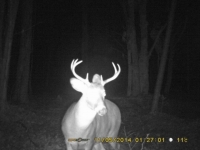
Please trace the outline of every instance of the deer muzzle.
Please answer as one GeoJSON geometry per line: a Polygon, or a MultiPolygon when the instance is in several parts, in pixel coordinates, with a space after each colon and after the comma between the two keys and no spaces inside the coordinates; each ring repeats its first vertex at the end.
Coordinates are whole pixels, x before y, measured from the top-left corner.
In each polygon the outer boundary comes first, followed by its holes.
{"type": "Polygon", "coordinates": [[[107,110],[105,106],[101,105],[96,108],[95,109],[98,115],[103,116],[107,113],[107,110]]]}

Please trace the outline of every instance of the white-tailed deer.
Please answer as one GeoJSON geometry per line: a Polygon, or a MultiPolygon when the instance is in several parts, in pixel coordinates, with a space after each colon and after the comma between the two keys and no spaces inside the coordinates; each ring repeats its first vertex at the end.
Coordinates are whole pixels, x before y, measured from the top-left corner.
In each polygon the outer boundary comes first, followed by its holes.
{"type": "MultiPolygon", "coordinates": [[[[114,138],[117,137],[118,133],[121,123],[121,114],[119,108],[112,102],[104,98],[106,95],[104,87],[105,84],[117,78],[121,70],[119,65],[117,63],[118,69],[117,71],[114,63],[112,63],[115,71],[114,76],[104,81],[101,75],[95,74],[93,77],[91,84],[88,79],[88,72],[85,79],[84,79],[75,73],[75,67],[83,61],[78,61],[78,59],[72,61],[71,65],[71,69],[73,74],[76,78],[70,78],[70,82],[73,88],[77,91],[82,93],[81,97],[77,103],[73,103],[68,109],[62,121],[62,131],[64,135],[67,148],[67,150],[105,150],[105,149],[101,142],[95,141],[95,138],[100,138],[100,139],[108,137],[114,138]],[[80,139],[78,138],[85,139],[89,140],[79,142],[70,140],[71,139],[80,139]]],[[[110,142],[111,149],[120,150],[120,145],[116,142],[110,142]]]]}

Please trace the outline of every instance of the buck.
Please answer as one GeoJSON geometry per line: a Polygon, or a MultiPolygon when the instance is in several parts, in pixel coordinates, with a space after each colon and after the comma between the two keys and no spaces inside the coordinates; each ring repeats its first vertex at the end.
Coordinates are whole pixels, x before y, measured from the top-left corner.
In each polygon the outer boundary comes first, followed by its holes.
{"type": "MultiPolygon", "coordinates": [[[[86,75],[86,79],[84,79],[75,73],[75,69],[77,65],[83,62],[77,59],[72,61],[71,66],[71,70],[73,74],[76,78],[71,78],[70,82],[73,88],[77,91],[82,93],[81,97],[77,103],[73,103],[68,109],[62,121],[62,131],[64,135],[66,144],[67,150],[105,150],[106,145],[102,144],[101,139],[108,137],[113,139],[117,137],[118,133],[121,123],[121,114],[119,109],[116,104],[106,99],[105,100],[106,93],[104,87],[105,84],[117,78],[120,73],[121,69],[118,63],[118,71],[115,65],[116,64],[112,63],[115,72],[113,76],[107,80],[103,81],[103,77],[97,74],[94,75],[91,83],[89,82],[88,77],[88,72],[86,75]]],[[[111,149],[120,150],[120,145],[116,142],[110,142],[111,149]]]]}

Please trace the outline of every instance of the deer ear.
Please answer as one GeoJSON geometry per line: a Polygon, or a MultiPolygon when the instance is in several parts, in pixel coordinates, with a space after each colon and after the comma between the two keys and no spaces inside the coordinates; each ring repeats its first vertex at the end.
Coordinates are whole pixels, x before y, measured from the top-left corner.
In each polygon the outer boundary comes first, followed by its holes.
{"type": "Polygon", "coordinates": [[[73,88],[77,91],[78,91],[82,93],[85,91],[86,87],[86,85],[81,81],[75,78],[71,78],[70,81],[71,84],[73,88]]]}
{"type": "Polygon", "coordinates": [[[95,83],[96,83],[100,84],[101,82],[101,80],[100,75],[96,74],[93,76],[92,82],[95,83]]]}

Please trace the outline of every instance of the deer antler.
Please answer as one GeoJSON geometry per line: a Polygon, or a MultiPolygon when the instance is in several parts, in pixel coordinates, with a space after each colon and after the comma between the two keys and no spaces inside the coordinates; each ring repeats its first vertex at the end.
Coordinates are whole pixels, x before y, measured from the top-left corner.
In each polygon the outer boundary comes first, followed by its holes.
{"type": "Polygon", "coordinates": [[[89,80],[88,79],[88,72],[86,75],[86,79],[83,78],[76,74],[75,70],[76,66],[83,62],[82,60],[80,61],[77,60],[79,59],[73,59],[72,63],[71,64],[71,69],[74,76],[78,79],[86,84],[90,84],[89,80]]]}
{"type": "Polygon", "coordinates": [[[118,70],[117,70],[115,65],[112,61],[112,64],[114,68],[115,72],[113,76],[112,77],[107,79],[108,80],[103,81],[103,77],[101,75],[101,83],[103,86],[109,82],[117,78],[121,71],[121,69],[119,65],[120,64],[117,64],[118,68],[118,70]]]}

